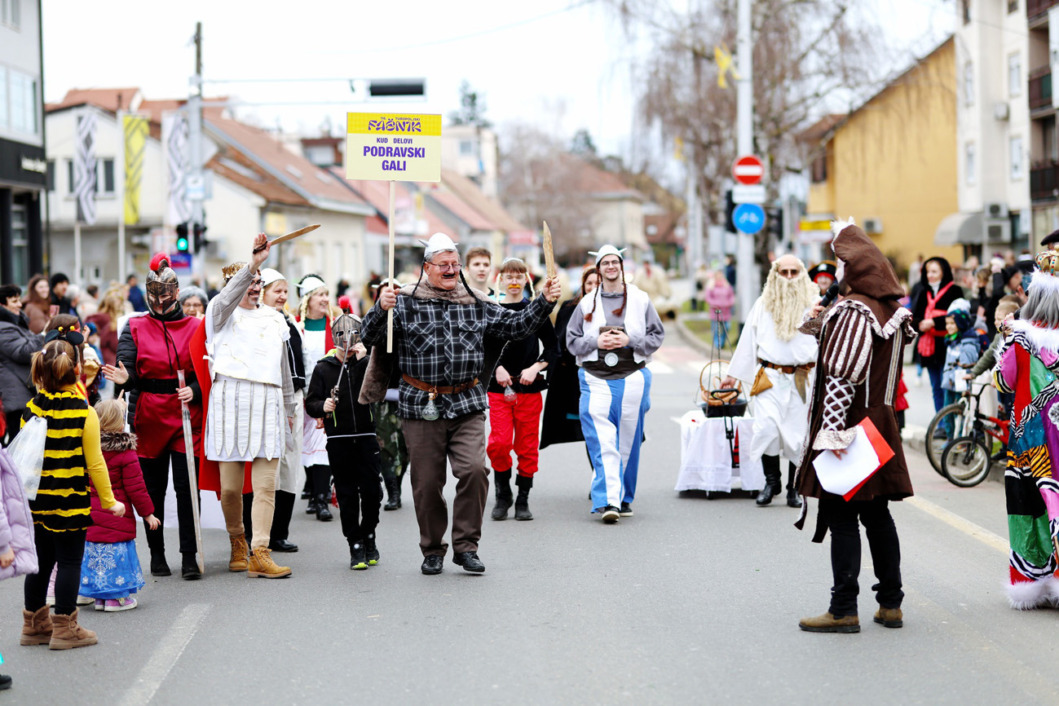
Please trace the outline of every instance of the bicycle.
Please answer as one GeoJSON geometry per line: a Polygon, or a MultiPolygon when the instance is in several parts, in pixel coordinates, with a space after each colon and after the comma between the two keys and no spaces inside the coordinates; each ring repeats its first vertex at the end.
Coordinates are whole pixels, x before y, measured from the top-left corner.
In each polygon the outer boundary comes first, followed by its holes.
{"type": "Polygon", "coordinates": [[[927,427],[925,443],[926,454],[933,469],[940,475],[945,477],[941,464],[941,457],[944,449],[950,441],[966,435],[965,430],[969,428],[969,424],[974,418],[967,415],[969,403],[968,397],[962,397],[955,402],[941,408],[935,415],[927,427]]]}
{"type": "Polygon", "coordinates": [[[972,487],[982,482],[988,475],[993,464],[1006,458],[1009,433],[1009,421],[980,413],[981,396],[986,388],[984,384],[976,394],[965,393],[969,403],[966,408],[964,429],[969,429],[969,433],[952,439],[944,448],[941,457],[942,474],[957,487],[972,487]],[[991,446],[994,440],[1000,442],[1000,450],[994,454],[986,443],[987,437],[991,446]]]}

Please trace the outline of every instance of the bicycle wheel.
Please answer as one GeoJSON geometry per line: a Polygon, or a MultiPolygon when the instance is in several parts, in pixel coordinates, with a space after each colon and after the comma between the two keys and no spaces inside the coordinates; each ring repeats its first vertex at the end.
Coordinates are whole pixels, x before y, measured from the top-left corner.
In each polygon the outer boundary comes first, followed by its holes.
{"type": "Polygon", "coordinates": [[[980,483],[988,476],[992,462],[990,453],[982,441],[971,436],[965,436],[954,440],[945,446],[942,456],[942,467],[945,477],[958,487],[972,487],[980,483]]]}
{"type": "Polygon", "coordinates": [[[971,428],[966,419],[967,403],[962,399],[957,402],[944,407],[938,411],[927,427],[925,443],[926,454],[934,470],[940,475],[945,476],[941,464],[941,456],[946,445],[952,440],[965,435],[965,428],[971,428]]]}

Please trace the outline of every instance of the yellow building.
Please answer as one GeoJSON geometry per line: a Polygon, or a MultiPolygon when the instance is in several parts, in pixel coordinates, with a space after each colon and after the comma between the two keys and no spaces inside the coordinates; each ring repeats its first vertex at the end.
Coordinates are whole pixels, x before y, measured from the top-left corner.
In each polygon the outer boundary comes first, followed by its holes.
{"type": "Polygon", "coordinates": [[[804,242],[830,240],[830,233],[822,228],[829,219],[853,217],[872,237],[882,252],[896,260],[900,272],[919,256],[942,256],[954,263],[963,261],[960,246],[939,247],[933,243],[942,220],[959,210],[957,193],[956,84],[954,40],[949,39],[848,115],[829,116],[809,129],[800,137],[813,147],[808,213],[800,236],[804,242]]]}

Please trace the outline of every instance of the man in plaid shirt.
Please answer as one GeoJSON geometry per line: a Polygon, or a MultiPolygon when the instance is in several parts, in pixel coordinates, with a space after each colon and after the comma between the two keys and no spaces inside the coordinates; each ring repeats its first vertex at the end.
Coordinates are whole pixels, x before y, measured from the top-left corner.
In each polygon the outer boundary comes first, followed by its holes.
{"type": "Polygon", "coordinates": [[[485,335],[502,340],[518,340],[532,336],[550,313],[561,292],[557,278],[550,279],[542,289],[542,294],[522,311],[507,310],[471,290],[462,276],[456,245],[448,236],[438,233],[427,244],[421,281],[401,288],[381,288],[377,303],[364,317],[361,334],[367,344],[385,348],[388,311],[393,310],[393,328],[397,366],[401,374],[398,415],[401,419],[412,468],[412,492],[421,535],[422,573],[432,575],[441,573],[448,546],[443,540],[449,517],[443,494],[448,459],[458,482],[453,507],[452,540],[455,563],[476,574],[486,570],[477,553],[489,484],[485,463],[485,414],[488,404],[484,385],[493,371],[485,369],[485,335]]]}

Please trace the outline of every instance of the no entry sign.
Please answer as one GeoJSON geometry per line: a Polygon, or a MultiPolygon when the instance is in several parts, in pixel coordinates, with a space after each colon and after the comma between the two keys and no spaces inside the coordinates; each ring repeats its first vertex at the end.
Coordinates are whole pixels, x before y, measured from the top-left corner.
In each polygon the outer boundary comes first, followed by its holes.
{"type": "Polygon", "coordinates": [[[732,173],[735,180],[739,183],[745,185],[752,185],[760,183],[764,175],[764,166],[762,160],[758,157],[754,155],[745,155],[738,158],[733,164],[732,173]]]}

